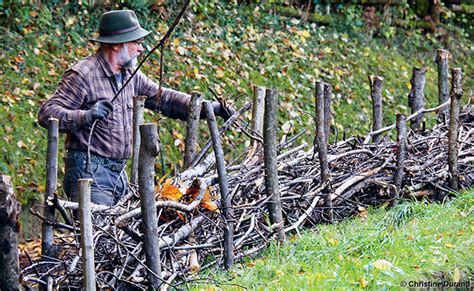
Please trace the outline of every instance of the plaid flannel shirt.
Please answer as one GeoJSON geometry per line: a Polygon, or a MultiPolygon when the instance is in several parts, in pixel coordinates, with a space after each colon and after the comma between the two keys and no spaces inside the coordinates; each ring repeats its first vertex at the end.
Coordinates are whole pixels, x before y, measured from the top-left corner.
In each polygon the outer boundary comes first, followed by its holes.
{"type": "MultiPolygon", "coordinates": [[[[53,117],[59,119],[59,131],[67,133],[66,142],[66,149],[83,151],[87,150],[87,145],[91,127],[86,121],[86,112],[99,100],[112,100],[119,89],[115,80],[115,76],[100,50],[97,53],[80,61],[71,68],[65,72],[55,93],[42,105],[38,115],[39,124],[44,127],[48,127],[48,118],[53,117]]],[[[114,102],[114,109],[104,120],[98,121],[91,142],[91,152],[100,156],[117,160],[127,159],[131,156],[132,148],[132,122],[133,96],[147,96],[144,107],[156,111],[161,111],[164,115],[174,118],[186,119],[190,95],[162,87],[161,99],[158,93],[159,86],[139,71],[124,89],[114,102]]],[[[132,70],[126,70],[123,80],[123,85],[131,75],[132,70]]]]}

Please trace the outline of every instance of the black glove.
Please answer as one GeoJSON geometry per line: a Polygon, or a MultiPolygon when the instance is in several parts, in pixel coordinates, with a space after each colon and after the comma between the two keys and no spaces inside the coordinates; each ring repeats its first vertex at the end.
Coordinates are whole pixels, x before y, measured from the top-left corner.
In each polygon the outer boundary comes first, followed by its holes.
{"type": "Polygon", "coordinates": [[[109,113],[113,110],[113,104],[108,100],[103,100],[96,102],[92,108],[86,112],[86,120],[88,124],[92,123],[96,120],[101,120],[106,118],[109,113]]]}
{"type": "Polygon", "coordinates": [[[214,115],[222,117],[226,122],[235,112],[233,109],[228,106],[225,106],[221,104],[221,103],[217,101],[210,102],[213,109],[214,115]]]}

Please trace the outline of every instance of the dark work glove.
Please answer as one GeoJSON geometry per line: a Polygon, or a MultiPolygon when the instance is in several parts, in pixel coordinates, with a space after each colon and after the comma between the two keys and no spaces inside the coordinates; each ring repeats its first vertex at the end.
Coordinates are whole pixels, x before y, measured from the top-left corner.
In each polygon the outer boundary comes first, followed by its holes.
{"type": "Polygon", "coordinates": [[[221,104],[221,103],[217,101],[210,102],[213,109],[214,115],[222,117],[226,122],[235,112],[233,109],[228,106],[225,106],[221,104]]]}
{"type": "Polygon", "coordinates": [[[108,100],[103,100],[96,102],[92,108],[86,112],[86,120],[88,124],[92,124],[95,120],[101,120],[106,118],[109,113],[113,110],[113,104],[108,100]]]}

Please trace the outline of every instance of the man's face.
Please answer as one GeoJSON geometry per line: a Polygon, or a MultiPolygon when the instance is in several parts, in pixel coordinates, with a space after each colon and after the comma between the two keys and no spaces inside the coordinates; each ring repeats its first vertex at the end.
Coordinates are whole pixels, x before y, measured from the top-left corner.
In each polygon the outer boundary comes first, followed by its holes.
{"type": "Polygon", "coordinates": [[[137,58],[143,50],[142,43],[142,39],[138,40],[132,42],[124,43],[120,50],[118,54],[118,65],[125,69],[135,69],[137,65],[137,58]]]}

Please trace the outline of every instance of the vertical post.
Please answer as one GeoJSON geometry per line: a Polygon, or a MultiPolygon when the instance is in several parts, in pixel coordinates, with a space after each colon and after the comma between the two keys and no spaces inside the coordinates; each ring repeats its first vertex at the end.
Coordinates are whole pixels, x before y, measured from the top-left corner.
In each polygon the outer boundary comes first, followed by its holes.
{"type": "Polygon", "coordinates": [[[42,256],[54,257],[53,249],[54,239],[53,226],[49,223],[55,219],[55,209],[52,203],[57,187],[58,150],[58,137],[59,133],[58,128],[59,123],[58,119],[52,118],[49,119],[47,152],[46,171],[46,186],[44,196],[44,214],[45,220],[42,226],[42,256]]]}
{"type": "Polygon", "coordinates": [[[396,120],[397,136],[397,151],[396,168],[396,172],[394,176],[394,180],[395,192],[392,198],[391,206],[395,206],[398,202],[399,197],[402,190],[402,184],[404,173],[404,163],[406,154],[407,146],[407,136],[406,119],[405,115],[401,114],[397,114],[396,120]]]}
{"type": "MultiPolygon", "coordinates": [[[[408,102],[411,109],[412,114],[424,108],[425,104],[424,95],[425,80],[425,76],[426,68],[418,68],[414,67],[412,72],[411,85],[411,90],[408,96],[408,102]]],[[[414,131],[419,130],[422,120],[423,116],[421,115],[412,120],[411,127],[414,131]]]]}
{"type": "Polygon", "coordinates": [[[231,203],[231,198],[228,187],[227,175],[224,162],[224,154],[222,148],[219,131],[211,104],[208,102],[204,102],[204,105],[206,112],[208,124],[211,135],[216,162],[217,169],[223,210],[223,214],[226,225],[224,227],[224,265],[227,270],[232,266],[234,257],[233,249],[233,236],[234,226],[233,209],[231,203]]]}
{"type": "Polygon", "coordinates": [[[451,98],[450,111],[450,120],[448,136],[448,161],[449,171],[451,176],[450,185],[452,189],[456,191],[459,190],[459,180],[458,157],[458,142],[459,122],[460,100],[463,94],[462,79],[462,72],[460,68],[453,68],[451,72],[452,74],[451,98]]]}
{"type": "Polygon", "coordinates": [[[138,164],[140,144],[140,137],[139,126],[143,123],[144,119],[144,108],[145,104],[146,96],[134,96],[133,99],[133,145],[131,175],[131,184],[138,184],[138,164]]]}
{"type": "MultiPolygon", "coordinates": [[[[371,75],[368,76],[370,86],[373,112],[372,131],[376,131],[382,128],[383,112],[382,97],[382,93],[383,77],[371,75]]],[[[378,143],[380,140],[380,135],[373,135],[373,143],[378,143]]]]}
{"type": "Polygon", "coordinates": [[[198,92],[193,92],[191,98],[190,104],[188,110],[188,115],[186,131],[185,146],[185,155],[184,160],[185,170],[189,167],[196,156],[196,149],[199,131],[199,122],[200,118],[201,106],[203,98],[202,94],[198,92]]]}
{"type": "Polygon", "coordinates": [[[18,241],[17,233],[19,232],[18,218],[21,208],[16,198],[10,177],[0,173],[0,240],[1,244],[0,253],[0,290],[20,290],[19,281],[18,241]]]}
{"type": "MultiPolygon", "coordinates": [[[[449,96],[449,51],[442,49],[437,49],[437,56],[436,61],[438,69],[438,96],[439,104],[443,104],[448,100],[449,96]]],[[[448,114],[448,107],[440,109],[439,116],[440,121],[446,121],[448,114]]]]}
{"type": "MultiPolygon", "coordinates": [[[[252,133],[259,137],[263,131],[264,109],[265,89],[264,87],[253,85],[253,96],[252,119],[252,133]]],[[[253,144],[254,147],[258,146],[258,141],[254,141],[253,144]]]]}
{"type": "Polygon", "coordinates": [[[140,124],[141,143],[139,153],[138,181],[139,185],[140,200],[142,215],[142,224],[144,236],[144,246],[147,269],[149,284],[149,289],[159,290],[161,283],[161,271],[160,252],[158,244],[159,240],[157,225],[157,212],[155,204],[155,199],[154,170],[156,157],[159,153],[158,128],[156,123],[140,124]]]}
{"type": "MultiPolygon", "coordinates": [[[[322,82],[316,82],[316,101],[316,115],[317,135],[317,139],[316,139],[319,156],[320,165],[321,171],[321,184],[329,183],[330,179],[330,173],[328,165],[327,148],[327,142],[325,134],[325,121],[324,98],[324,90],[325,84],[322,82]]],[[[328,209],[327,213],[328,215],[328,221],[332,223],[333,219],[332,202],[330,192],[330,187],[329,185],[324,189],[325,195],[325,205],[328,209]]]]}
{"type": "Polygon", "coordinates": [[[264,153],[265,175],[265,187],[267,194],[270,198],[267,204],[268,206],[269,215],[272,226],[276,231],[278,241],[283,241],[285,237],[283,225],[284,223],[282,213],[282,209],[280,197],[280,192],[277,167],[277,139],[276,134],[277,122],[278,94],[274,89],[267,89],[265,98],[264,125],[264,153]]]}
{"type": "Polygon", "coordinates": [[[82,265],[84,277],[84,282],[83,289],[89,291],[96,290],[95,277],[95,267],[93,235],[93,231],[91,207],[91,185],[94,180],[88,178],[78,180],[79,202],[79,209],[81,236],[82,260],[82,265]]]}
{"type": "Polygon", "coordinates": [[[332,98],[332,86],[329,84],[325,83],[324,86],[324,127],[326,143],[328,144],[329,143],[330,131],[330,127],[332,116],[331,108],[332,98]]]}

